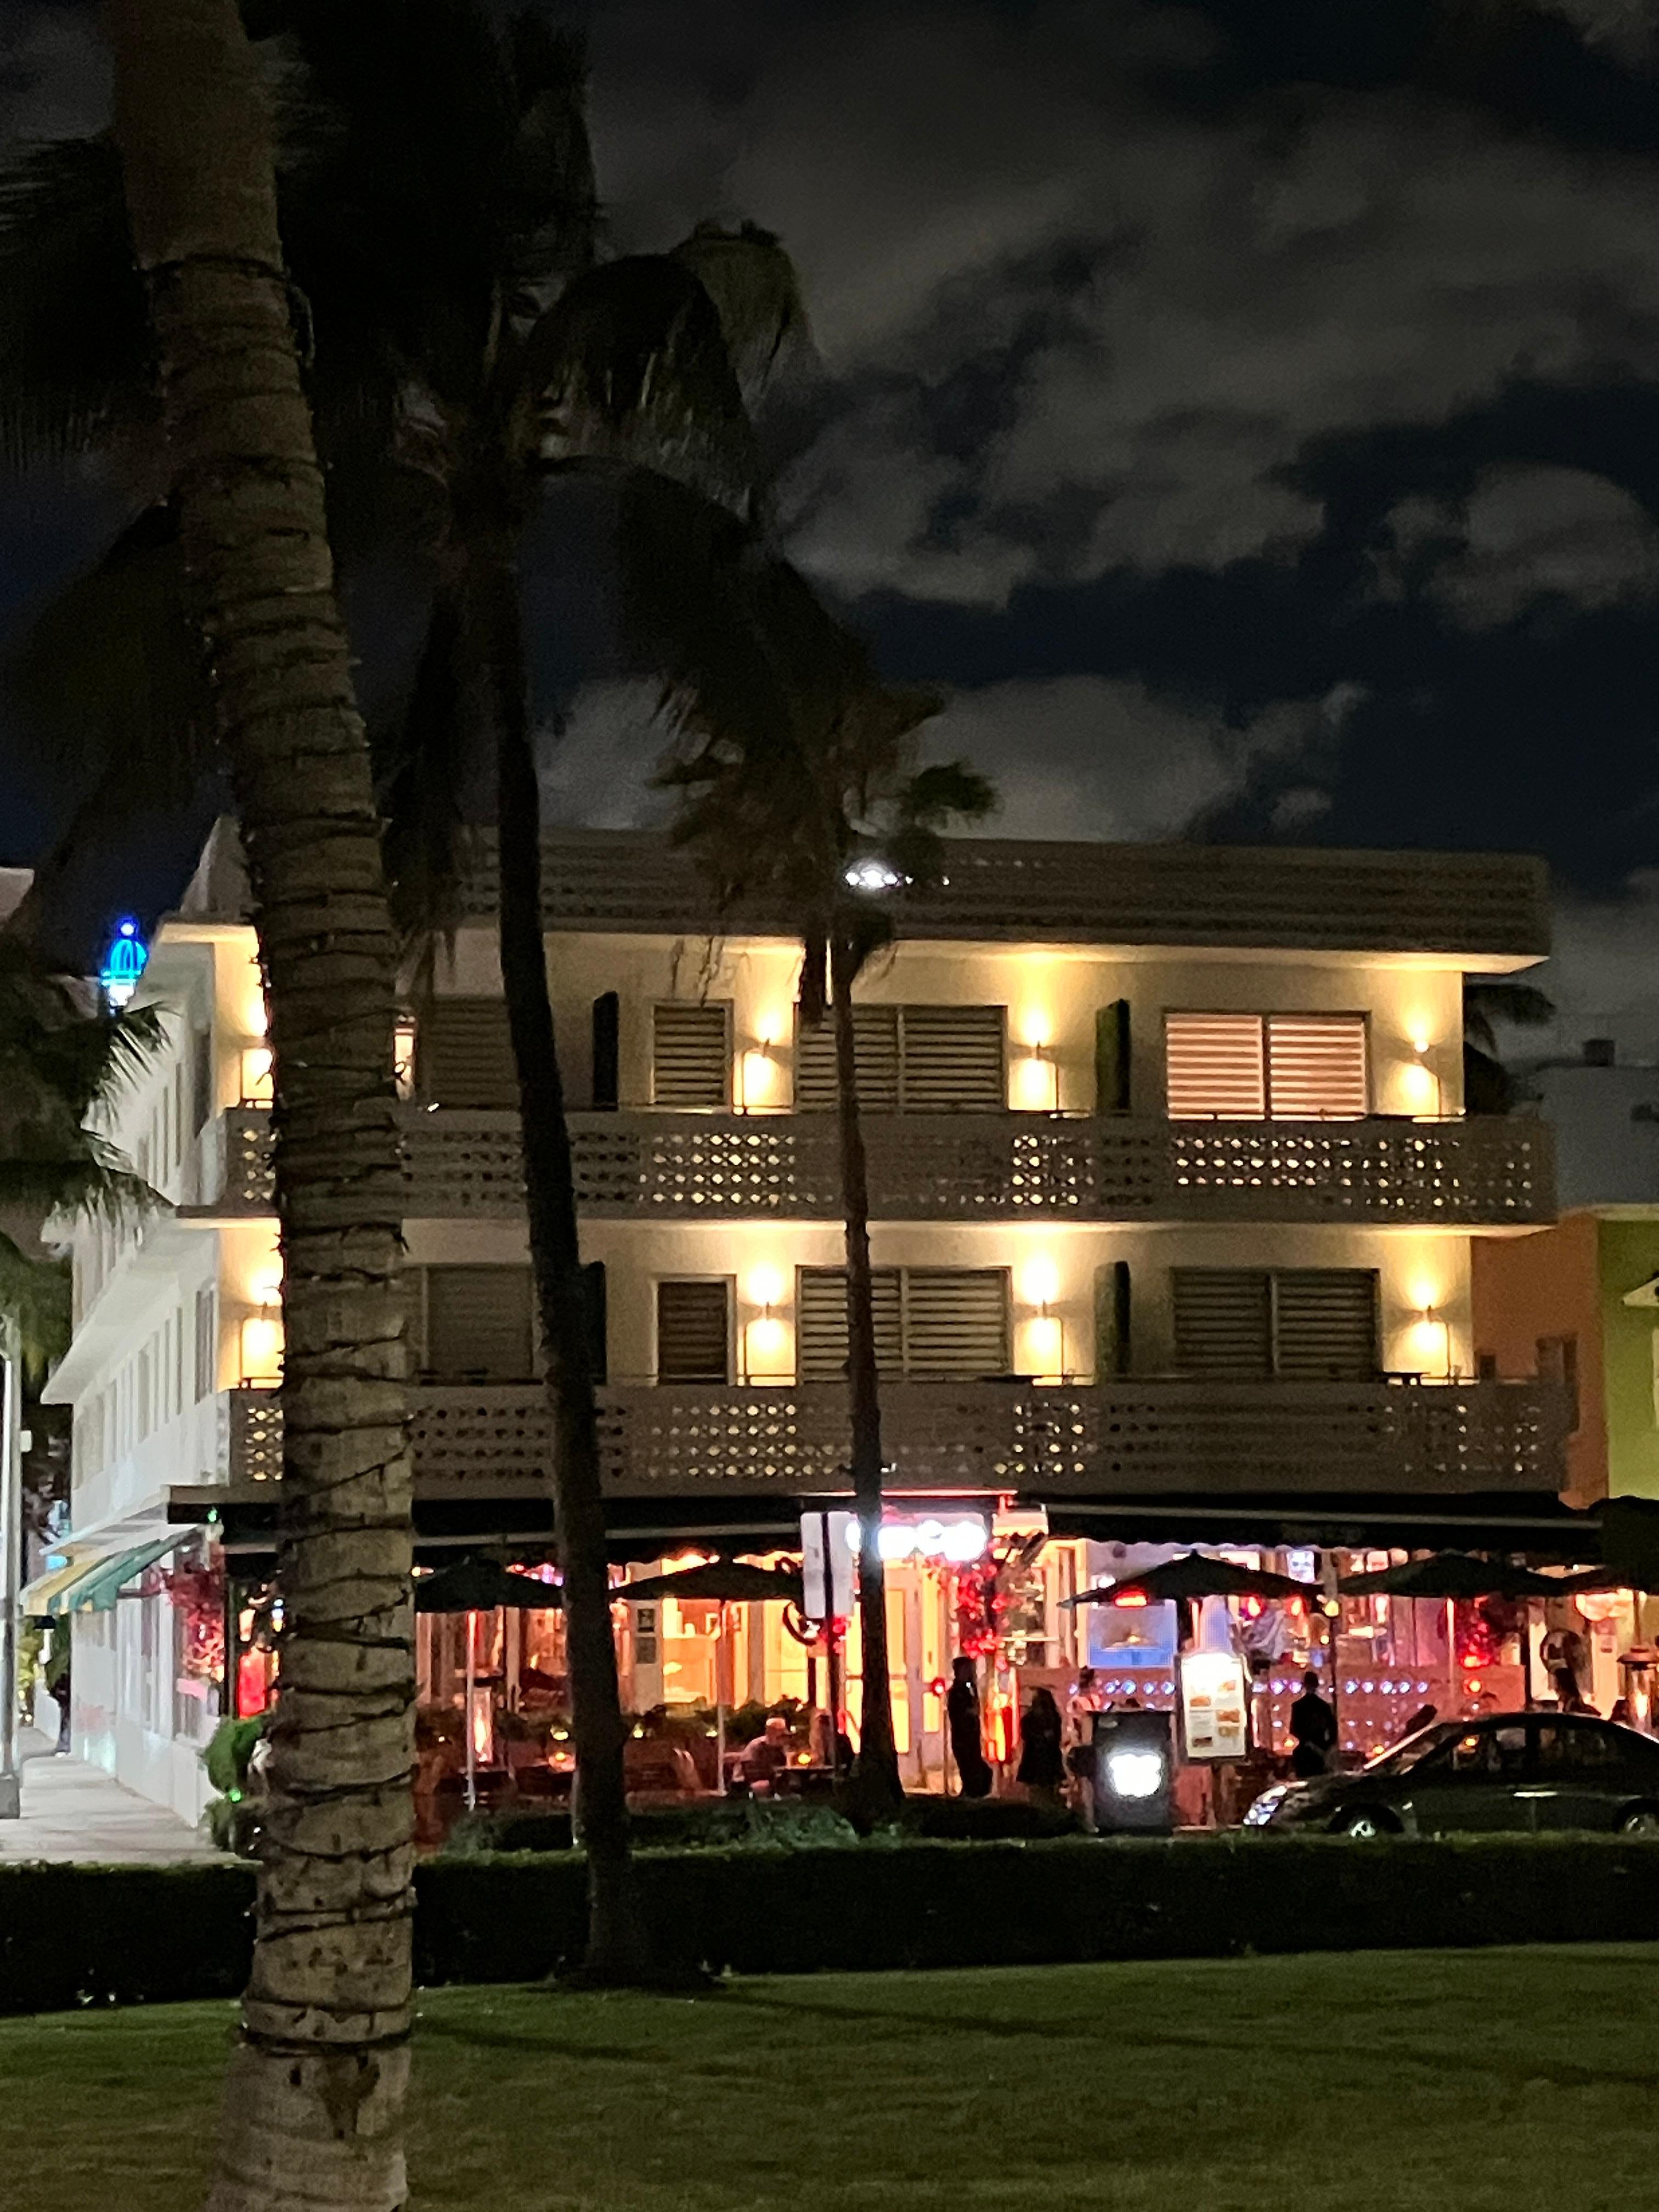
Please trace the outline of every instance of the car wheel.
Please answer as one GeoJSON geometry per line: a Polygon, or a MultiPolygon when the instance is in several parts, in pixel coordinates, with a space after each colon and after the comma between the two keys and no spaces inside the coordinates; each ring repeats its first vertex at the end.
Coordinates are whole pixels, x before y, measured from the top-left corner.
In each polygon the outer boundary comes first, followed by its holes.
{"type": "Polygon", "coordinates": [[[1391,1818],[1376,1808],[1360,1808],[1341,1814],[1332,1824],[1332,1832],[1356,1840],[1374,1840],[1399,1832],[1397,1826],[1391,1818]]]}
{"type": "Polygon", "coordinates": [[[1659,1809],[1648,1807],[1634,1809],[1626,1814],[1620,1825],[1620,1832],[1626,1836],[1651,1838],[1659,1837],[1659,1809]]]}

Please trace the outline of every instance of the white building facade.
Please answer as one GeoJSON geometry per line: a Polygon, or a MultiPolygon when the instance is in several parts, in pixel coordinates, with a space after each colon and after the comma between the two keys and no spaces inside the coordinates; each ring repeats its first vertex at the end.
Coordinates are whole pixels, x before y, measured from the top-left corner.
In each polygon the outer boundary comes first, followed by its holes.
{"type": "MultiPolygon", "coordinates": [[[[886,1452],[894,1503],[1047,1513],[1046,1623],[1032,1638],[1051,1668],[1077,1659],[1076,1628],[1054,1602],[1091,1570],[1090,1545],[1159,1537],[1280,1545],[1498,1510],[1516,1527],[1563,1486],[1564,1413],[1547,1383],[1474,1381],[1468,1292],[1473,1238],[1522,1234],[1554,1218],[1548,1128],[1462,1114],[1461,976],[1526,969],[1548,950],[1542,870],[1524,860],[981,842],[955,848],[945,887],[902,913],[900,939],[859,985],[859,1052],[870,1156],[886,1452]]],[[[798,947],[765,915],[714,923],[685,858],[632,833],[562,833],[545,843],[547,947],[603,1366],[602,1432],[618,1557],[786,1549],[803,1503],[844,1492],[847,1419],[832,1054],[797,1023],[798,947]]],[[[196,1753],[218,1710],[194,1569],[269,1555],[280,1473],[281,1261],[269,1173],[270,1066],[257,952],[230,841],[219,836],[181,909],[158,931],[143,994],[167,1010],[171,1044],[116,1130],[170,1207],[124,1237],[84,1227],[75,1238],[76,1337],[50,1392],[75,1407],[71,1565],[105,1573],[100,1607],[74,1613],[74,1747],[143,1793],[192,1816],[204,1795],[196,1753]]],[[[481,882],[433,998],[409,1007],[394,1079],[405,1102],[417,1529],[423,1558],[486,1544],[532,1557],[551,1532],[512,1078],[488,889],[481,882]]],[[[632,1704],[806,1688],[800,1650],[757,1607],[712,1681],[684,1624],[636,1608],[618,1618],[632,1704]]],[[[921,1566],[894,1576],[895,1692],[913,1779],[935,1771],[951,1626],[921,1566]]]]}

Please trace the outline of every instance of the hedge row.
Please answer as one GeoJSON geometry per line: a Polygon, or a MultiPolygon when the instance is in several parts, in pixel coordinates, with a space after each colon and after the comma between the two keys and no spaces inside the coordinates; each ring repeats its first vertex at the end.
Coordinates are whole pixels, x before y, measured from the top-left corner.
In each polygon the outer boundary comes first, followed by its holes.
{"type": "MultiPolygon", "coordinates": [[[[954,1966],[1353,1948],[1659,1939],[1659,1843],[1583,1838],[1351,1843],[1342,1839],[1231,1838],[1205,1840],[873,1844],[836,1850],[710,1850],[647,1853],[638,1863],[645,1909],[664,1959],[746,1972],[954,1966]]],[[[0,2012],[49,2011],[100,2002],[156,2002],[234,1995],[247,1973],[252,1871],[241,1865],[100,1868],[22,1864],[0,1868],[0,2012]]],[[[585,1909],[585,1863],[570,1855],[434,1859],[417,1875],[416,1972],[422,1984],[532,1981],[580,1953],[585,1909]]]]}
{"type": "MultiPolygon", "coordinates": [[[[823,1821],[841,1827],[833,1801],[728,1799],[708,1803],[639,1808],[629,1815],[635,1844],[642,1848],[704,1848],[764,1840],[769,1827],[823,1821]]],[[[907,1799],[897,1821],[907,1838],[956,1841],[1030,1841],[1082,1832],[1075,1814],[1020,1800],[912,1796],[907,1799]]],[[[572,1846],[571,1816],[567,1809],[513,1807],[461,1818],[445,1847],[450,1854],[564,1851],[572,1846]]]]}

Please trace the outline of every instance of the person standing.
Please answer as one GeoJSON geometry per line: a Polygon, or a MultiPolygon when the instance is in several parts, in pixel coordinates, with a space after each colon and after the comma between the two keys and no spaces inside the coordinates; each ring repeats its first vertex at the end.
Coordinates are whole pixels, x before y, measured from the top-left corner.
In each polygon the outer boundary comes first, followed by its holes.
{"type": "Polygon", "coordinates": [[[982,1799],[990,1793],[993,1771],[983,1753],[980,1699],[973,1659],[963,1653],[952,1661],[952,1679],[945,1698],[951,1748],[958,1772],[963,1796],[982,1799]]]}
{"type": "Polygon", "coordinates": [[[1337,1719],[1334,1706],[1319,1693],[1319,1676],[1310,1668],[1303,1674],[1303,1692],[1291,1709],[1290,1724],[1294,1747],[1291,1756],[1292,1773],[1299,1778],[1307,1778],[1330,1771],[1339,1735],[1337,1719]]]}
{"type": "Polygon", "coordinates": [[[1037,1688],[1021,1722],[1021,1751],[1016,1778],[1036,1802],[1057,1806],[1066,1771],[1062,1752],[1062,1717],[1051,1690],[1043,1686],[1037,1688]]]}

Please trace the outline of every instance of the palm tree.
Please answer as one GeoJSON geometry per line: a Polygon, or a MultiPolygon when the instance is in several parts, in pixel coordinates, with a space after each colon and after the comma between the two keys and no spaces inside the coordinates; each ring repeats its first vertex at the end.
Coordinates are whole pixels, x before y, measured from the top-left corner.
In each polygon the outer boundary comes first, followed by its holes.
{"type": "Polygon", "coordinates": [[[241,817],[269,1000],[276,1088],[276,1191],[285,1266],[284,1470],[280,1548],[286,1632],[252,1973],[229,2081],[212,2205],[220,2212],[294,2207],[392,2212],[407,2196],[400,2132],[411,2000],[412,1625],[405,1359],[398,1288],[401,1200],[392,1078],[398,950],[387,907],[367,740],[356,711],[276,216],[269,122],[235,0],[112,0],[106,16],[115,58],[114,129],[136,254],[148,292],[184,579],[209,653],[217,722],[241,817]]]}
{"type": "MultiPolygon", "coordinates": [[[[914,769],[914,733],[941,703],[933,693],[883,685],[862,649],[823,613],[803,579],[750,534],[728,529],[701,550],[702,591],[672,628],[659,618],[656,656],[668,674],[667,702],[681,741],[661,780],[682,795],[675,836],[699,855],[723,913],[751,901],[792,915],[802,944],[800,1018],[809,1029],[830,1018],[835,1039],[841,1193],[844,1223],[851,1438],[850,1480],[859,1519],[862,1698],[858,1783],[866,1808],[876,1814],[902,1800],[892,1723],[884,1565],[879,1546],[884,1476],[869,1236],[870,1202],[855,1043],[854,988],[870,958],[895,936],[896,903],[939,884],[944,876],[943,826],[985,816],[996,802],[990,784],[960,762],[914,769]]],[[[661,574],[661,547],[648,570],[661,574]]]]}
{"type": "MultiPolygon", "coordinates": [[[[674,551],[716,527],[745,529],[760,484],[749,404],[803,323],[792,268],[767,233],[700,228],[670,253],[595,263],[595,203],[579,48],[526,15],[501,33],[478,0],[367,0],[352,9],[291,0],[260,9],[263,27],[284,30],[303,74],[289,107],[280,182],[283,229],[315,343],[310,371],[336,540],[349,552],[400,544],[425,575],[431,608],[410,708],[385,749],[389,852],[402,921],[428,943],[452,922],[467,842],[459,793],[482,761],[493,765],[498,829],[501,959],[520,1087],[531,1242],[555,1447],[552,1470],[591,1905],[587,1972],[621,1980],[641,1972],[643,1943],[629,1881],[621,1711],[610,1615],[596,1422],[568,1144],[541,932],[538,807],[518,563],[520,539],[549,473],[586,473],[612,494],[630,592],[653,601],[641,516],[672,512],[683,526],[674,551]]],[[[69,438],[119,437],[143,416],[143,348],[82,313],[65,335],[63,305],[109,275],[98,221],[100,152],[55,148],[0,189],[0,261],[8,275],[24,239],[58,238],[82,278],[24,293],[23,337],[0,336],[0,392],[14,443],[27,441],[42,413],[69,438]]],[[[107,660],[137,675],[113,702],[97,690],[83,726],[133,715],[174,732],[203,720],[177,659],[141,646],[166,608],[168,519],[131,530],[77,624],[112,641],[107,660]]],[[[105,788],[94,773],[86,812],[96,816],[105,788]]]]}
{"type": "Polygon", "coordinates": [[[85,988],[58,975],[16,935],[0,934],[0,1370],[3,1370],[0,1443],[0,1818],[17,1818],[21,1800],[15,1760],[17,1598],[21,1564],[21,1473],[16,1449],[22,1391],[40,1380],[68,1345],[71,1305],[69,1267],[46,1242],[54,1222],[86,1213],[121,1224],[155,1203],[155,1194],[96,1127],[162,1042],[159,1017],[144,1009],[118,1022],[89,1002],[85,988]]]}
{"type": "Polygon", "coordinates": [[[1497,1032],[1498,1024],[1528,1029],[1546,1028],[1555,1018],[1555,1004],[1538,988],[1504,978],[1465,976],[1462,988],[1464,1095],[1466,1111],[1477,1115],[1509,1113],[1516,1099],[1515,1079],[1502,1060],[1497,1032]]]}

